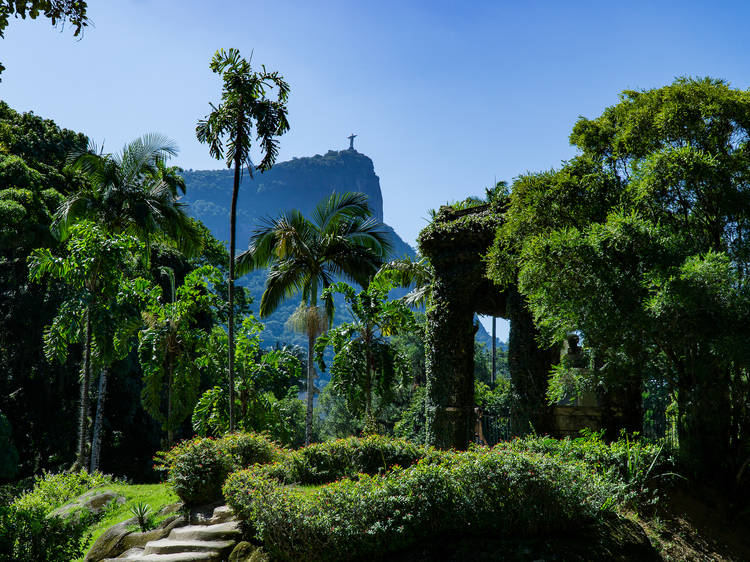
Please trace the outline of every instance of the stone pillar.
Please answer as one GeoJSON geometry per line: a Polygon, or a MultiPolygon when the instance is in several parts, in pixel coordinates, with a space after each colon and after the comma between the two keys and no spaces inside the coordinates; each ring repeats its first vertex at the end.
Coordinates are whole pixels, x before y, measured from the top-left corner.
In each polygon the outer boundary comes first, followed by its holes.
{"type": "Polygon", "coordinates": [[[559,361],[559,351],[555,349],[539,349],[537,341],[538,333],[523,297],[515,287],[510,287],[507,294],[507,314],[510,321],[508,356],[512,395],[511,409],[512,431],[514,435],[524,435],[533,431],[539,434],[554,434],[552,408],[548,403],[546,395],[551,366],[559,361]]]}
{"type": "Polygon", "coordinates": [[[426,356],[427,378],[426,413],[426,439],[428,444],[444,449],[451,448],[465,450],[473,438],[474,426],[474,339],[476,328],[473,322],[474,310],[455,283],[450,284],[438,277],[433,287],[433,300],[427,311],[426,356]]]}

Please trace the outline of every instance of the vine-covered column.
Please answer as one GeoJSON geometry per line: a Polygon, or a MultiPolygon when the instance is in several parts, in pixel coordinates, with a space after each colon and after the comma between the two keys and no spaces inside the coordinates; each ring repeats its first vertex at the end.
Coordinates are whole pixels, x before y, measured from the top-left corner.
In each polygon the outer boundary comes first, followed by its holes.
{"type": "Polygon", "coordinates": [[[473,436],[474,426],[474,339],[476,328],[473,322],[473,309],[461,293],[460,287],[452,286],[444,279],[436,278],[433,288],[433,300],[427,311],[426,355],[427,381],[426,412],[426,425],[427,443],[440,448],[466,449],[473,436]]]}
{"type": "Polygon", "coordinates": [[[539,434],[549,434],[554,432],[551,406],[548,403],[546,394],[551,366],[559,361],[559,349],[539,349],[537,339],[539,334],[522,296],[515,287],[509,287],[507,295],[507,315],[510,322],[508,361],[511,379],[512,397],[511,409],[512,431],[514,435],[524,435],[533,431],[539,434]]]}

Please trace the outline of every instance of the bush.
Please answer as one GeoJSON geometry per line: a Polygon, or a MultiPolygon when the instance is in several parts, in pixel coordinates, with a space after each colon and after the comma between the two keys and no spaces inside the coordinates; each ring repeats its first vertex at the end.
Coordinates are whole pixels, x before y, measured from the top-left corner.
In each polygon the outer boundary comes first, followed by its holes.
{"type": "Polygon", "coordinates": [[[644,499],[648,494],[650,485],[654,483],[653,478],[664,475],[673,475],[674,459],[663,451],[662,446],[625,436],[615,442],[607,443],[602,439],[602,433],[594,432],[584,432],[581,437],[574,439],[560,439],[532,436],[499,444],[495,447],[508,450],[537,453],[567,461],[581,461],[593,470],[609,479],[613,483],[621,487],[617,500],[644,499]]]}
{"type": "Polygon", "coordinates": [[[22,511],[33,511],[40,510],[46,514],[81,495],[91,489],[113,483],[112,477],[98,472],[91,474],[82,469],[80,472],[62,473],[57,474],[45,473],[41,476],[36,478],[33,488],[13,501],[12,506],[22,511]]]}
{"type": "Polygon", "coordinates": [[[478,449],[462,453],[425,450],[426,456],[408,468],[396,466],[384,475],[359,475],[358,479],[346,478],[311,491],[282,485],[282,481],[272,476],[275,471],[262,466],[233,473],[224,486],[225,497],[239,517],[251,527],[272,557],[284,560],[341,560],[359,557],[370,557],[406,547],[418,541],[452,533],[529,536],[575,528],[591,520],[604,505],[611,492],[608,480],[590,471],[583,463],[575,463],[531,453],[506,450],[478,449]]]}
{"type": "Polygon", "coordinates": [[[314,485],[331,482],[337,479],[345,477],[353,478],[362,473],[370,475],[387,472],[395,465],[408,466],[425,456],[429,449],[404,440],[390,438],[379,435],[371,435],[363,438],[350,437],[311,445],[290,453],[277,464],[268,468],[270,475],[286,483],[296,483],[308,485],[314,485]]]}
{"type": "Polygon", "coordinates": [[[158,452],[155,458],[157,464],[155,469],[167,472],[167,479],[181,500],[188,505],[199,505],[213,502],[221,498],[221,488],[228,474],[234,470],[258,463],[268,463],[281,457],[281,449],[263,435],[257,434],[230,434],[220,439],[208,438],[197,438],[181,442],[167,452],[158,452]]]}
{"type": "Polygon", "coordinates": [[[86,533],[88,520],[72,521],[67,522],[55,517],[47,518],[44,508],[38,507],[24,508],[10,507],[0,507],[0,562],[25,561],[68,562],[81,556],[88,541],[86,533]]]}

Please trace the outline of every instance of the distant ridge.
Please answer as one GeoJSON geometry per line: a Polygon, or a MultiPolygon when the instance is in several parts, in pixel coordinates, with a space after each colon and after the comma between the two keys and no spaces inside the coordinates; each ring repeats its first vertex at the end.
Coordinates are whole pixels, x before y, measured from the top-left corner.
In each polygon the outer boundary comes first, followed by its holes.
{"type": "MultiPolygon", "coordinates": [[[[256,173],[252,179],[245,174],[239,190],[237,220],[237,253],[247,248],[251,233],[263,217],[276,216],[282,212],[297,209],[308,216],[320,200],[335,192],[355,191],[367,194],[374,217],[383,220],[383,199],[378,177],[375,173],[373,161],[367,156],[353,149],[338,151],[329,150],[325,155],[297,158],[276,164],[272,169],[264,173],[256,173]]],[[[181,201],[188,204],[190,214],[199,219],[208,227],[216,238],[226,242],[229,238],[229,211],[233,178],[233,171],[229,169],[214,170],[187,170],[182,173],[188,190],[181,201]]],[[[265,345],[272,345],[278,342],[306,345],[306,337],[284,329],[284,323],[298,303],[293,299],[286,302],[272,315],[264,320],[267,329],[262,335],[265,345]]],[[[240,279],[238,283],[249,288],[254,299],[253,309],[257,312],[265,279],[265,271],[257,271],[240,279]]],[[[416,251],[400,237],[391,226],[385,225],[392,239],[392,257],[415,257],[416,251]]],[[[491,346],[491,338],[481,326],[477,338],[491,346]]],[[[336,321],[342,321],[342,312],[337,312],[336,321]]]]}

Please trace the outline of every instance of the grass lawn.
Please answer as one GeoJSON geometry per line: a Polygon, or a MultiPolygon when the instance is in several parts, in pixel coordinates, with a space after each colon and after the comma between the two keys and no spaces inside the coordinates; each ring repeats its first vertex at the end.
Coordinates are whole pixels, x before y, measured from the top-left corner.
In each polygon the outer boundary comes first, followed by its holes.
{"type": "MultiPolygon", "coordinates": [[[[163,507],[178,501],[177,497],[167,484],[126,484],[117,482],[100,488],[102,489],[112,490],[124,496],[128,500],[122,505],[116,504],[104,513],[104,517],[91,527],[91,537],[86,548],[86,552],[91,547],[98,537],[110,527],[133,517],[130,508],[140,502],[147,504],[151,507],[151,511],[154,515],[163,507]]],[[[164,518],[156,518],[157,523],[164,518]]]]}

